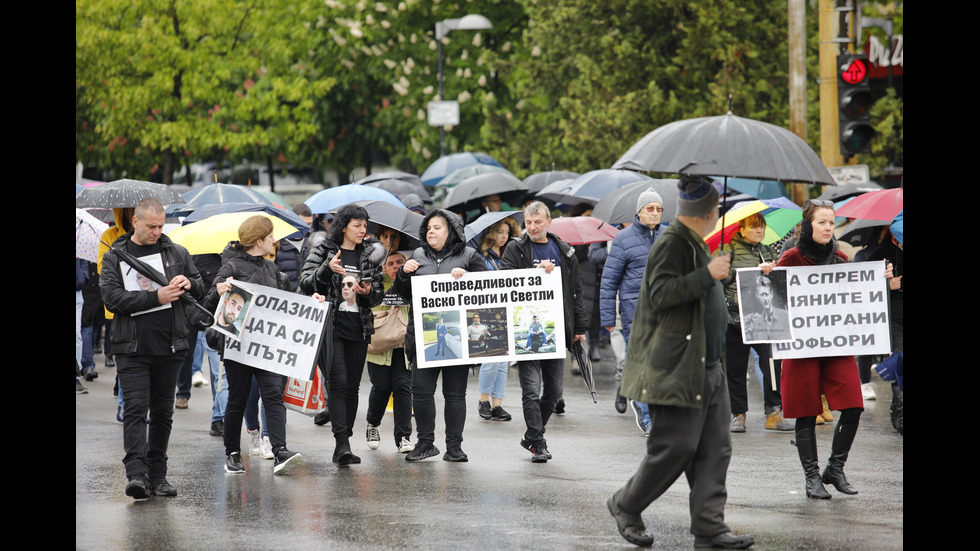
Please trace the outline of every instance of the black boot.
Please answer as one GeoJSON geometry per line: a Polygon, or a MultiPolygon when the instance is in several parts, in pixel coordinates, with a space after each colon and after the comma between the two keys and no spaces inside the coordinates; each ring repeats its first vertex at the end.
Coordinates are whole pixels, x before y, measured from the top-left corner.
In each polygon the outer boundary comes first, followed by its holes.
{"type": "Polygon", "coordinates": [[[830,499],[831,495],[826,490],[821,479],[818,463],[817,449],[814,428],[796,430],[796,444],[806,480],[806,484],[805,488],[807,497],[818,499],[830,499]]]}
{"type": "Polygon", "coordinates": [[[900,434],[904,435],[903,428],[903,392],[896,383],[891,384],[893,395],[891,409],[891,421],[894,427],[900,434]]]}
{"type": "Polygon", "coordinates": [[[846,494],[853,495],[859,493],[847,481],[843,471],[843,467],[849,453],[858,425],[843,425],[839,423],[835,430],[832,446],[832,452],[822,476],[822,482],[831,484],[839,491],[846,494]]]}

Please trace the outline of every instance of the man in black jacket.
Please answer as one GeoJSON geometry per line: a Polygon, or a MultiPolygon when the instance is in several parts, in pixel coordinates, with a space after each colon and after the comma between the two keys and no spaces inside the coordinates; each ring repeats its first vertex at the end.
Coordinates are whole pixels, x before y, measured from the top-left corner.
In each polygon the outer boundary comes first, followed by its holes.
{"type": "MultiPolygon", "coordinates": [[[[582,280],[574,249],[556,236],[548,232],[551,220],[549,209],[538,200],[525,207],[524,216],[526,234],[506,247],[500,269],[522,269],[538,267],[549,273],[560,265],[564,308],[565,342],[569,348],[575,340],[585,342],[588,329],[588,318],[582,294],[582,280]]],[[[532,462],[542,463],[551,458],[544,435],[546,425],[563,391],[564,359],[518,361],[522,395],[523,411],[527,429],[520,445],[532,453],[532,462]]]]}
{"type": "Polygon", "coordinates": [[[145,199],[136,207],[133,217],[134,230],[118,238],[104,256],[100,287],[106,307],[115,314],[112,335],[113,351],[117,358],[117,370],[120,387],[125,393],[123,440],[126,454],[123,460],[129,481],[125,493],[137,500],[152,495],[176,496],[176,490],[167,480],[167,450],[172,424],[177,376],[188,349],[186,318],[180,296],[187,291],[198,300],[204,297],[204,285],[186,249],[172,242],[162,233],[165,217],[164,207],[154,199],[145,199]],[[143,259],[158,256],[169,283],[154,290],[141,290],[127,277],[132,268],[120,262],[119,249],[143,259]],[[150,424],[145,423],[149,411],[150,424]]]}

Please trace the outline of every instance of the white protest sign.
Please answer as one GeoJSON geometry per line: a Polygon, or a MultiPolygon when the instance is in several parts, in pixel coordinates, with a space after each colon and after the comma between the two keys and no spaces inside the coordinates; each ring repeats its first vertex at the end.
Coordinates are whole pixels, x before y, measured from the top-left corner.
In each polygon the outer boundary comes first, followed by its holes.
{"type": "Polygon", "coordinates": [[[469,272],[457,280],[448,274],[412,277],[413,307],[417,363],[420,368],[488,362],[565,358],[564,312],[560,268],[556,268],[549,274],[539,268],[531,269],[477,272],[469,272]]]}
{"type": "Polygon", "coordinates": [[[290,377],[310,381],[317,361],[317,356],[330,305],[306,296],[261,285],[241,282],[236,280],[234,284],[252,292],[252,305],[245,323],[240,332],[240,341],[225,339],[224,358],[230,360],[290,377]]]}
{"type": "Polygon", "coordinates": [[[891,354],[889,321],[888,292],[884,261],[840,264],[825,266],[787,267],[789,310],[794,339],[787,343],[772,344],[773,357],[779,359],[833,356],[891,354]]]}

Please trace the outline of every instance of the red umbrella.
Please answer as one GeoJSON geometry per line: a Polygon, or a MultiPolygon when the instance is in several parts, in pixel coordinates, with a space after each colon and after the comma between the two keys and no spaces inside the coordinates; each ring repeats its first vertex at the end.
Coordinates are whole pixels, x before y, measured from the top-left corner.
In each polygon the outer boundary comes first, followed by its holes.
{"type": "Polygon", "coordinates": [[[865,193],[855,197],[835,211],[835,216],[868,220],[875,220],[891,222],[903,208],[903,188],[894,188],[865,193]]]}
{"type": "Polygon", "coordinates": [[[579,245],[610,241],[616,236],[618,230],[604,221],[590,216],[579,216],[577,217],[562,217],[553,219],[550,226],[549,231],[557,236],[570,245],[579,245]]]}

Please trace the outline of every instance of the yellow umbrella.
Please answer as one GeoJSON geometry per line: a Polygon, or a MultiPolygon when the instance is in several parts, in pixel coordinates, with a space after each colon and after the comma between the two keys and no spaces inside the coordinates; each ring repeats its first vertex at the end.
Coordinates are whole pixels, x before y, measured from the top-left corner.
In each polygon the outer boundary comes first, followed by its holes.
{"type": "Polygon", "coordinates": [[[263,216],[273,221],[273,236],[277,240],[296,234],[299,230],[288,222],[280,218],[265,213],[247,212],[233,212],[214,215],[199,221],[179,227],[168,233],[171,240],[185,247],[191,255],[200,254],[221,253],[230,241],[238,241],[238,229],[244,221],[253,216],[263,216]]]}

